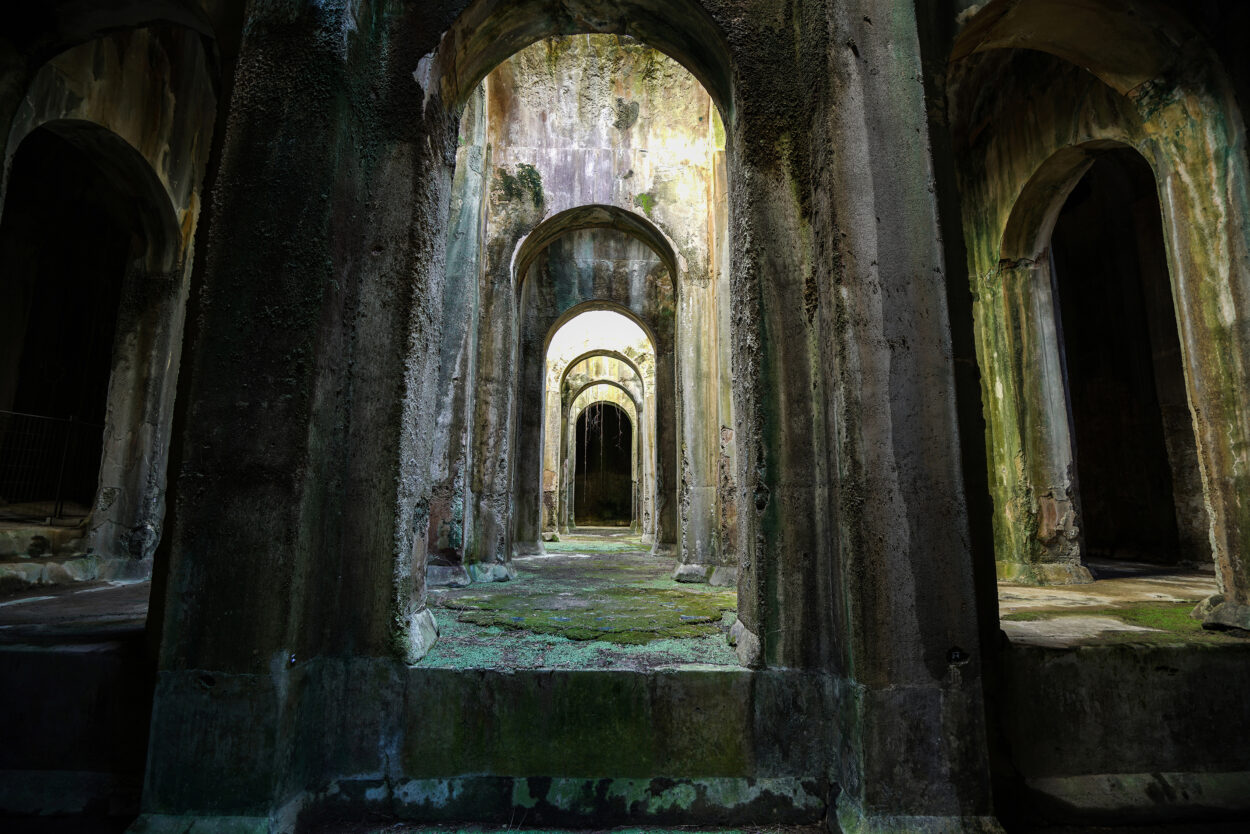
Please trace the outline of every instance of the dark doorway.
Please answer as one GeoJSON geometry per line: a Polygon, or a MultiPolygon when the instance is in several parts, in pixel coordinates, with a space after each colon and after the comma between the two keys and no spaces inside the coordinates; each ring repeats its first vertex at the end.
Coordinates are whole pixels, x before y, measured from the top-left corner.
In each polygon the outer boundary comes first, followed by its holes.
{"type": "Polygon", "coordinates": [[[633,431],[629,418],[621,408],[609,402],[598,402],[587,407],[577,419],[576,473],[574,478],[575,516],[577,524],[584,526],[628,526],[632,520],[632,461],[633,431]]]}
{"type": "Polygon", "coordinates": [[[84,511],[92,504],[97,487],[116,324],[123,279],[133,254],[143,249],[134,201],[117,191],[84,152],[51,131],[40,129],[26,137],[15,156],[0,227],[0,424],[0,499],[13,507],[30,502],[45,504],[57,498],[84,511]]]}
{"type": "Polygon", "coordinates": [[[1167,564],[1203,559],[1205,517],[1166,256],[1154,173],[1142,157],[1127,149],[1102,154],[1067,199],[1053,232],[1051,253],[1073,440],[1074,479],[1078,486],[1085,558],[1112,558],[1167,564]]]}

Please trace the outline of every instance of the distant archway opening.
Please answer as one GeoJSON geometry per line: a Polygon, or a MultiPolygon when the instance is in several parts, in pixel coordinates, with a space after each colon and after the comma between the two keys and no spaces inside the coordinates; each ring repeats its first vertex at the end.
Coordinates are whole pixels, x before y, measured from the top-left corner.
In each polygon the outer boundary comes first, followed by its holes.
{"type": "Polygon", "coordinates": [[[119,187],[114,177],[72,141],[49,129],[38,129],[23,140],[14,157],[0,228],[0,262],[6,266],[0,280],[0,471],[0,515],[11,518],[82,517],[92,507],[98,484],[118,316],[126,277],[134,262],[150,252],[139,200],[119,187]]]}
{"type": "Polygon", "coordinates": [[[575,514],[581,526],[629,526],[633,519],[633,428],[625,411],[613,403],[599,401],[588,406],[576,419],[576,470],[574,476],[575,514]]]}
{"type": "Polygon", "coordinates": [[[1099,154],[1063,204],[1055,222],[1050,249],[1056,321],[1070,419],[1074,478],[1078,490],[1085,561],[1110,558],[1164,564],[1209,560],[1197,458],[1154,174],[1145,160],[1133,150],[1122,147],[1099,154]]]}

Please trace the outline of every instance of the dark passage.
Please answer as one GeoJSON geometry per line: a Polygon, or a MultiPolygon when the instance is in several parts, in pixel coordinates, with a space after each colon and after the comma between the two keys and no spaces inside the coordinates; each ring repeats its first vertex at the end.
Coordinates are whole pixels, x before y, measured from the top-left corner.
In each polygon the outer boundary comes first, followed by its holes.
{"type": "Polygon", "coordinates": [[[1168,564],[1208,559],[1196,458],[1153,171],[1137,153],[1125,150],[1101,155],[1066,202],[1053,232],[1052,251],[1060,336],[1064,354],[1086,557],[1129,559],[1168,564]]]}
{"type": "Polygon", "coordinates": [[[586,526],[629,525],[632,519],[632,425],[623,410],[611,403],[599,402],[588,406],[577,419],[576,470],[574,480],[574,507],[576,524],[586,526]]]}
{"type": "Polygon", "coordinates": [[[116,322],[123,279],[139,226],[132,201],[120,194],[78,148],[47,130],[36,130],[22,143],[15,157],[0,230],[0,262],[6,265],[0,280],[0,450],[0,498],[8,502],[52,501],[59,478],[63,500],[90,506],[96,490],[116,322]]]}

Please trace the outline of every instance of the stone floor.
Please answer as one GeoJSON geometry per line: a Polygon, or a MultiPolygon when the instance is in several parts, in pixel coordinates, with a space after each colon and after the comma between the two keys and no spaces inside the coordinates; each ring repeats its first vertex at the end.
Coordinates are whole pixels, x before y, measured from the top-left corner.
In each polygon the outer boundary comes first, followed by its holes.
{"type": "MultiPolygon", "coordinates": [[[[516,581],[431,590],[430,602],[440,626],[440,641],[420,665],[429,668],[579,668],[652,669],[737,666],[736,658],[725,638],[737,604],[734,590],[671,582],[671,560],[650,558],[640,540],[621,529],[584,530],[545,545],[548,555],[516,559],[516,581]]],[[[1167,571],[1145,564],[1109,563],[1091,566],[1099,580],[1087,585],[1037,587],[999,583],[1000,624],[1013,643],[1057,647],[1113,642],[1238,642],[1240,636],[1204,631],[1190,613],[1196,603],[1217,592],[1212,571],[1167,571]]],[[[38,587],[0,596],[0,641],[55,641],[60,636],[88,632],[101,636],[143,628],[151,583],[115,581],[38,587]]]]}
{"type": "Polygon", "coordinates": [[[639,539],[623,529],[580,529],[544,546],[548,554],[515,559],[515,581],[431,590],[430,603],[440,627],[440,641],[419,665],[434,668],[580,669],[663,669],[738,666],[726,636],[735,616],[736,592],[732,589],[672,582],[672,560],[651,558],[639,539]]]}
{"type": "Polygon", "coordinates": [[[150,581],[115,581],[111,582],[95,582],[34,588],[0,596],[0,642],[53,642],[66,637],[80,637],[87,634],[100,639],[108,639],[115,634],[144,629],[150,592],[150,581]]]}
{"type": "Polygon", "coordinates": [[[1057,648],[1113,642],[1169,643],[1184,642],[1218,643],[1240,640],[1240,636],[1202,630],[1200,621],[1190,615],[1196,603],[1218,592],[1213,570],[1174,570],[1141,563],[1108,562],[1089,565],[1097,581],[1084,585],[1038,587],[999,582],[1000,625],[1013,643],[1057,648]]]}

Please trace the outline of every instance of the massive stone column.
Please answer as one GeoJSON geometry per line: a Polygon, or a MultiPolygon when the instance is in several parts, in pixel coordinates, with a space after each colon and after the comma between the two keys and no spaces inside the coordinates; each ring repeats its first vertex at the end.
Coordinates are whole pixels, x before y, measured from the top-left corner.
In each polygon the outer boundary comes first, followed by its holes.
{"type": "MultiPolygon", "coordinates": [[[[470,575],[477,581],[502,581],[512,578],[513,461],[515,453],[513,416],[516,391],[516,305],[511,278],[489,270],[484,277],[477,352],[477,383],[474,395],[474,436],[471,459],[473,507],[466,558],[470,575]]],[[[488,258],[493,264],[497,255],[493,246],[488,258]]]]}
{"type": "Polygon", "coordinates": [[[516,431],[518,441],[514,448],[515,467],[514,498],[515,550],[518,555],[533,555],[545,552],[540,541],[543,485],[542,480],[546,402],[545,393],[546,369],[545,342],[550,328],[528,326],[534,313],[535,281],[529,280],[523,287],[520,303],[522,320],[517,380],[516,431]]]}
{"type": "Polygon", "coordinates": [[[719,365],[718,312],[714,284],[705,277],[695,280],[688,276],[681,288],[678,319],[677,351],[681,388],[679,400],[681,488],[679,509],[681,542],[674,577],[677,581],[700,582],[709,581],[719,585],[732,585],[737,581],[734,566],[722,566],[717,518],[717,493],[720,429],[719,404],[721,379],[719,365]]]}
{"type": "Polygon", "coordinates": [[[455,126],[437,100],[421,115],[422,92],[405,60],[390,61],[385,30],[360,7],[278,2],[252,7],[241,50],[222,154],[213,189],[193,330],[185,356],[168,581],[144,801],[149,830],[186,830],[186,815],[234,816],[238,825],[268,826],[300,790],[324,732],[312,719],[317,685],[331,657],[416,661],[436,637],[424,590],[428,466],[441,318],[444,235],[451,177],[455,126]]]}
{"type": "Polygon", "coordinates": [[[475,496],[471,488],[470,453],[475,440],[474,395],[477,385],[476,368],[484,218],[489,152],[485,140],[485,93],[480,87],[466,106],[461,125],[449,220],[446,262],[447,289],[444,296],[443,321],[463,323],[443,329],[437,390],[438,400],[434,445],[430,463],[432,487],[429,529],[429,562],[427,577],[431,584],[459,584],[469,581],[465,563],[466,539],[473,530],[469,521],[475,496]]]}
{"type": "Polygon", "coordinates": [[[839,231],[817,249],[821,314],[829,342],[827,378],[832,454],[837,473],[837,667],[842,693],[842,776],[836,814],[843,831],[996,831],[991,809],[969,521],[964,496],[947,297],[915,13],[880,0],[861,0],[830,7],[829,105],[819,110],[813,167],[820,172],[814,194],[816,216],[839,231]]]}
{"type": "Polygon", "coordinates": [[[655,476],[656,488],[655,509],[655,539],[651,552],[655,557],[676,557],[680,537],[677,496],[680,474],[678,467],[677,399],[675,357],[672,342],[663,342],[656,345],[655,406],[656,444],[657,450],[655,476]]]}

